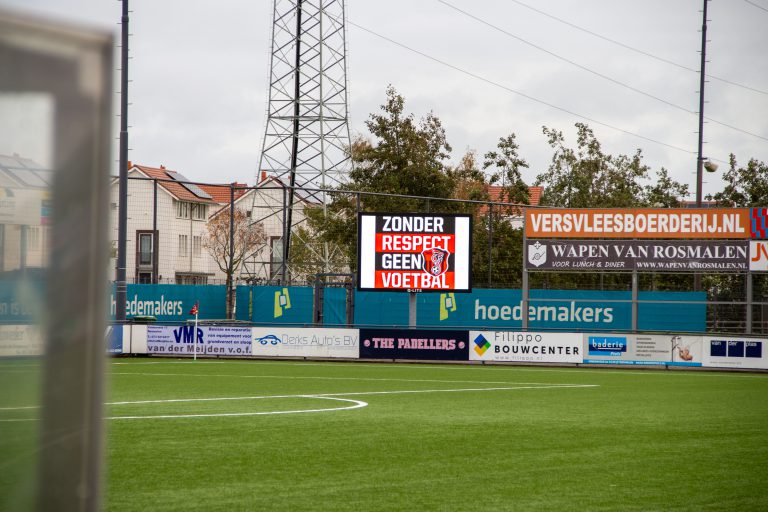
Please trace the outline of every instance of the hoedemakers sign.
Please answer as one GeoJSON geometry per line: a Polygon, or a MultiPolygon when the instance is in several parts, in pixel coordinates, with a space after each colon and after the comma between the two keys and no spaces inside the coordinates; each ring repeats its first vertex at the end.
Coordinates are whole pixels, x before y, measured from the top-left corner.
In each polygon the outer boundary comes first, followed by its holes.
{"type": "Polygon", "coordinates": [[[470,360],[487,361],[532,362],[545,363],[581,363],[583,358],[582,351],[582,338],[579,334],[493,331],[470,331],[470,347],[469,356],[470,360]]]}
{"type": "Polygon", "coordinates": [[[750,218],[750,210],[746,208],[734,208],[708,209],[526,209],[525,226],[526,236],[530,238],[641,238],[645,239],[662,238],[687,239],[746,239],[752,236],[750,218]]]}
{"type": "Polygon", "coordinates": [[[358,239],[360,268],[358,286],[359,290],[393,291],[417,291],[464,292],[471,291],[471,216],[462,215],[396,214],[374,214],[360,213],[358,221],[359,230],[358,239]]]}
{"type": "Polygon", "coordinates": [[[525,244],[527,269],[591,270],[703,271],[733,271],[740,272],[749,270],[750,241],[657,241],[577,240],[573,241],[551,240],[530,240],[525,244]]]}

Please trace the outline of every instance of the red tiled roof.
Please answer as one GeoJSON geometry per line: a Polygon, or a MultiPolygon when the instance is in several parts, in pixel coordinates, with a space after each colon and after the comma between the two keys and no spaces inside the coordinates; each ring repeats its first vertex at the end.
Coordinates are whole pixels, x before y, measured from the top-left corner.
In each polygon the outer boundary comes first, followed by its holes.
{"type": "MultiPolygon", "coordinates": [[[[230,185],[199,185],[199,187],[212,196],[213,200],[218,203],[230,203],[230,185]]],[[[245,189],[235,189],[234,198],[236,200],[248,191],[245,189]]],[[[248,185],[235,182],[234,185],[239,187],[243,187],[248,185]]]]}
{"type": "MultiPolygon", "coordinates": [[[[205,199],[197,196],[180,184],[170,181],[158,181],[158,185],[162,187],[178,199],[184,201],[207,203],[215,202],[221,204],[228,203],[230,199],[230,185],[199,185],[200,188],[211,196],[212,200],[205,199]]],[[[129,169],[137,169],[143,173],[148,177],[160,180],[173,180],[172,176],[166,173],[171,170],[162,166],[158,168],[137,164],[130,164],[129,169]]],[[[235,192],[235,200],[243,195],[248,190],[238,189],[235,192]]],[[[245,184],[235,183],[238,186],[245,186],[245,184]]]]}
{"type": "MultiPolygon", "coordinates": [[[[528,186],[529,196],[529,206],[538,206],[539,204],[544,187],[540,186],[528,186]]],[[[488,186],[487,190],[489,194],[490,201],[497,202],[501,202],[500,196],[501,198],[502,186],[488,186]]]]}

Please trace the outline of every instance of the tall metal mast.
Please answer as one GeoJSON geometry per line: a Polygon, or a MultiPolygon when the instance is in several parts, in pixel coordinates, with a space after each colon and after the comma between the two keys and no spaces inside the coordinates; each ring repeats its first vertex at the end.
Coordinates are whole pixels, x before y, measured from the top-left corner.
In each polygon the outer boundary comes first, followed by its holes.
{"type": "MultiPolygon", "coordinates": [[[[348,122],[345,29],[345,0],[274,0],[268,114],[259,167],[257,171],[257,183],[263,170],[288,186],[282,245],[283,261],[288,261],[293,227],[298,223],[294,213],[299,203],[307,201],[326,205],[325,193],[301,190],[305,188],[330,188],[345,184],[351,164],[348,154],[350,142],[348,122]]],[[[317,258],[327,261],[328,256],[326,247],[317,258]]],[[[283,270],[282,280],[288,278],[283,270]]]]}

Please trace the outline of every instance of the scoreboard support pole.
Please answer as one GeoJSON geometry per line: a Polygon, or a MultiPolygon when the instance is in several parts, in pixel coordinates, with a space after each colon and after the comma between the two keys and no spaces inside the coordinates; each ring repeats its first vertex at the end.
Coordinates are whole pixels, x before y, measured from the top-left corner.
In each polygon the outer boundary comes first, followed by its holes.
{"type": "Polygon", "coordinates": [[[409,292],[409,327],[416,327],[417,321],[417,292],[409,292]]]}

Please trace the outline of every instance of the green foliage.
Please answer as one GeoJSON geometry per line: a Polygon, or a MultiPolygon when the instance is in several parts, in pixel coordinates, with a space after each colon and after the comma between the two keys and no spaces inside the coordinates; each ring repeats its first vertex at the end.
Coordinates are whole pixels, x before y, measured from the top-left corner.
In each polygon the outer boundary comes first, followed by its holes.
{"type": "Polygon", "coordinates": [[[768,203],[768,164],[753,158],[748,161],[746,167],[738,167],[736,157],[731,153],[729,170],[723,176],[726,186],[722,191],[707,197],[709,201],[713,199],[724,206],[737,207],[765,207],[768,203]]]}
{"type": "MultiPolygon", "coordinates": [[[[452,199],[458,177],[445,164],[451,149],[440,121],[432,112],[417,122],[412,114],[404,114],[405,99],[390,85],[386,92],[386,100],[379,113],[371,114],[365,124],[375,140],[358,137],[352,142],[350,151],[353,168],[350,174],[350,182],[342,188],[350,191],[452,199]]],[[[307,211],[309,226],[319,239],[333,244],[350,263],[351,270],[355,271],[357,234],[356,226],[358,206],[354,195],[338,193],[327,207],[327,214],[320,208],[307,211]]],[[[361,211],[414,212],[438,209],[442,212],[461,211],[461,204],[453,202],[430,203],[416,198],[362,194],[360,206],[361,211]]]]}
{"type": "MultiPolygon", "coordinates": [[[[354,190],[360,191],[444,198],[452,197],[454,182],[445,163],[451,150],[440,120],[431,112],[417,123],[413,115],[404,113],[404,98],[390,85],[386,92],[386,102],[381,107],[381,113],[371,115],[365,124],[375,139],[375,143],[359,137],[353,145],[352,158],[354,166],[350,176],[354,190]]],[[[385,205],[389,211],[409,211],[420,207],[419,200],[400,198],[366,196],[364,206],[368,211],[385,205]]]]}
{"type": "Polygon", "coordinates": [[[473,239],[473,276],[474,286],[481,288],[518,288],[522,285],[523,230],[513,228],[507,216],[495,210],[492,216],[488,213],[475,220],[473,239]]]}
{"type": "Polygon", "coordinates": [[[612,155],[604,153],[592,130],[585,123],[576,123],[577,133],[577,148],[567,147],[562,132],[543,126],[543,132],[554,152],[549,168],[536,178],[536,185],[544,185],[541,205],[578,208],[596,207],[609,208],[619,207],[678,206],[680,198],[688,194],[688,187],[673,180],[664,167],[657,172],[656,179],[650,184],[649,167],[642,162],[642,152],[639,148],[633,155],[612,155]]]}
{"type": "Polygon", "coordinates": [[[490,177],[489,184],[501,183],[501,192],[499,202],[510,202],[518,204],[529,204],[529,192],[528,185],[522,180],[521,169],[529,167],[528,163],[518,155],[519,146],[515,140],[516,136],[512,133],[506,137],[500,138],[496,150],[486,152],[483,169],[495,169],[490,177]]]}

